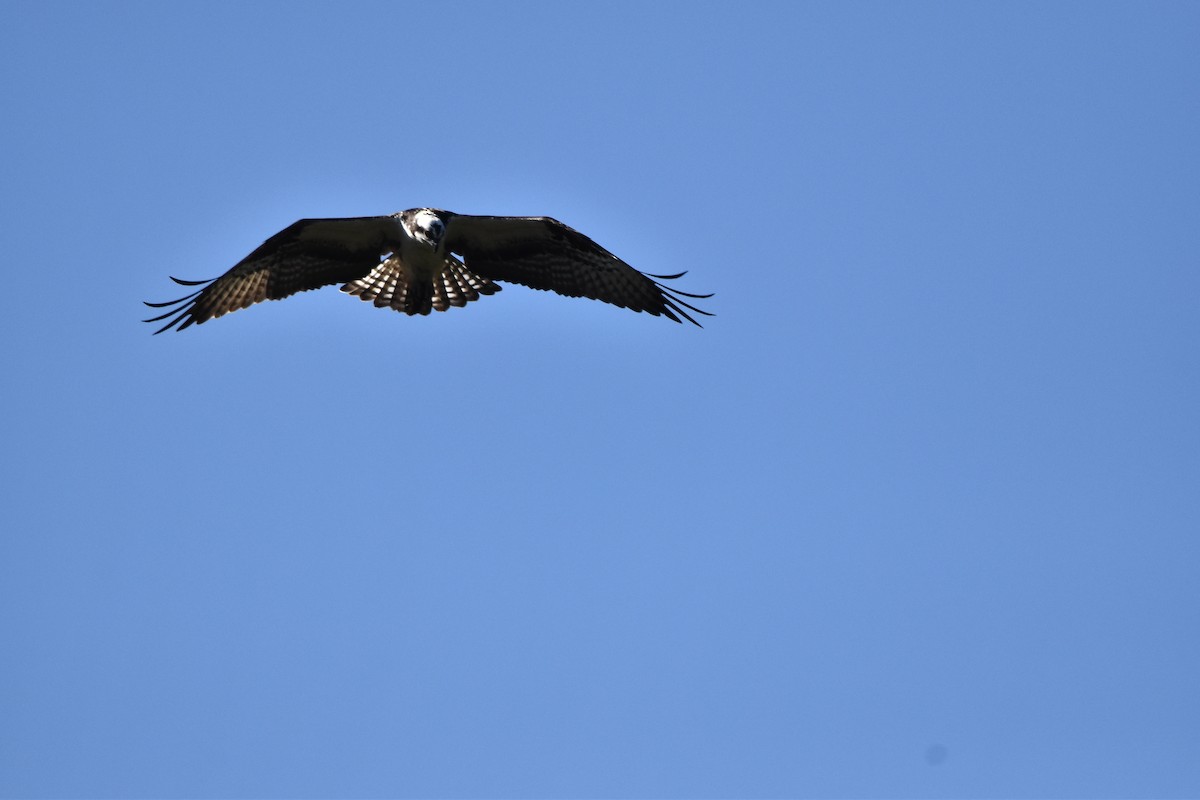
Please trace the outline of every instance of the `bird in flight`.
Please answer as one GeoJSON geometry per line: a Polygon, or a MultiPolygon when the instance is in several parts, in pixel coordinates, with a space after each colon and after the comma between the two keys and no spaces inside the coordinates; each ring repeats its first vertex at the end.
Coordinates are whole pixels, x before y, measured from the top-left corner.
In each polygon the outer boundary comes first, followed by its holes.
{"type": "Polygon", "coordinates": [[[376,305],[414,315],[461,306],[502,289],[496,282],[509,282],[573,297],[585,297],[699,326],[692,314],[713,316],[688,302],[713,296],[687,293],[663,284],[684,275],[644,275],[577,231],[550,217],[511,217],[467,215],[421,207],[385,216],[299,220],[271,237],[219,278],[205,281],[172,280],[181,285],[202,288],[179,300],[145,305],[169,310],[144,322],[166,322],[155,333],[189,327],[266,300],[281,299],[301,291],[342,283],[341,290],[376,305]]]}

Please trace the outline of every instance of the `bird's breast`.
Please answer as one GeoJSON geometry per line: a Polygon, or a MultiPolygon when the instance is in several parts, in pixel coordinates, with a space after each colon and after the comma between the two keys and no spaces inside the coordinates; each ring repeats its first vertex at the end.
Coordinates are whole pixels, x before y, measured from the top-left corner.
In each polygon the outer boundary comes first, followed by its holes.
{"type": "Polygon", "coordinates": [[[446,261],[444,255],[437,249],[419,240],[406,236],[401,242],[400,252],[396,254],[411,277],[427,280],[431,280],[444,270],[446,261]]]}

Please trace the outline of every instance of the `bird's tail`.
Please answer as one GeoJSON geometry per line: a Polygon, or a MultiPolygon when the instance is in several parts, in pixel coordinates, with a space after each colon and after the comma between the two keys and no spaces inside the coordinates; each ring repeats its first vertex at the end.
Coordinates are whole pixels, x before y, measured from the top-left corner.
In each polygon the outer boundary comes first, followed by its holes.
{"type": "Polygon", "coordinates": [[[432,310],[445,311],[452,307],[461,307],[483,295],[492,295],[502,288],[490,280],[472,273],[457,258],[447,257],[445,269],[430,280],[410,277],[397,259],[390,258],[382,262],[366,276],[344,285],[341,290],[367,301],[372,301],[376,307],[389,307],[410,315],[428,315],[432,310]]]}

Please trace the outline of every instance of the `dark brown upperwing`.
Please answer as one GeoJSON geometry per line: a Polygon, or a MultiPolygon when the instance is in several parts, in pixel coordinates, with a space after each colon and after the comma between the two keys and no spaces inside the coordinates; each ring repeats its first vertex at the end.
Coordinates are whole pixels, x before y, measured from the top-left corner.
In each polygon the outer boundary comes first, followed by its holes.
{"type": "Polygon", "coordinates": [[[668,287],[659,281],[680,278],[684,272],[673,275],[649,275],[636,270],[583,234],[550,217],[506,217],[447,214],[449,218],[445,235],[446,249],[461,256],[468,269],[493,280],[510,282],[574,297],[585,297],[671,319],[700,325],[688,312],[712,317],[682,298],[703,299],[713,296],[687,293],[668,287]]]}
{"type": "Polygon", "coordinates": [[[381,253],[386,250],[391,217],[370,217],[322,219],[302,219],[274,235],[219,278],[205,281],[187,281],[172,277],[180,285],[205,287],[185,297],[173,301],[145,304],[153,308],[169,308],[168,312],[143,321],[148,322],[168,321],[155,334],[174,328],[180,330],[265,300],[281,299],[299,292],[354,280],[362,277],[378,264],[381,253]]]}

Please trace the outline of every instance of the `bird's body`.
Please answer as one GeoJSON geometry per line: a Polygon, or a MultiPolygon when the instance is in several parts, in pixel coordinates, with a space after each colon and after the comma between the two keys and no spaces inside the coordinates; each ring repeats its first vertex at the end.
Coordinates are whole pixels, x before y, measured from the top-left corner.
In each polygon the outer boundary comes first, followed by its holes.
{"type": "Polygon", "coordinates": [[[421,207],[387,216],[301,220],[275,234],[221,277],[211,281],[175,281],[183,285],[204,287],[179,300],[147,305],[171,310],[146,322],[168,321],[156,333],[173,328],[182,329],[264,300],[284,298],[297,292],[342,283],[342,291],[410,315],[448,310],[501,290],[496,281],[512,282],[569,296],[582,296],[699,325],[687,311],[707,315],[681,298],[709,298],[672,289],[659,282],[683,275],[647,275],[636,270],[576,230],[548,217],[498,217],[465,215],[421,207]]]}

